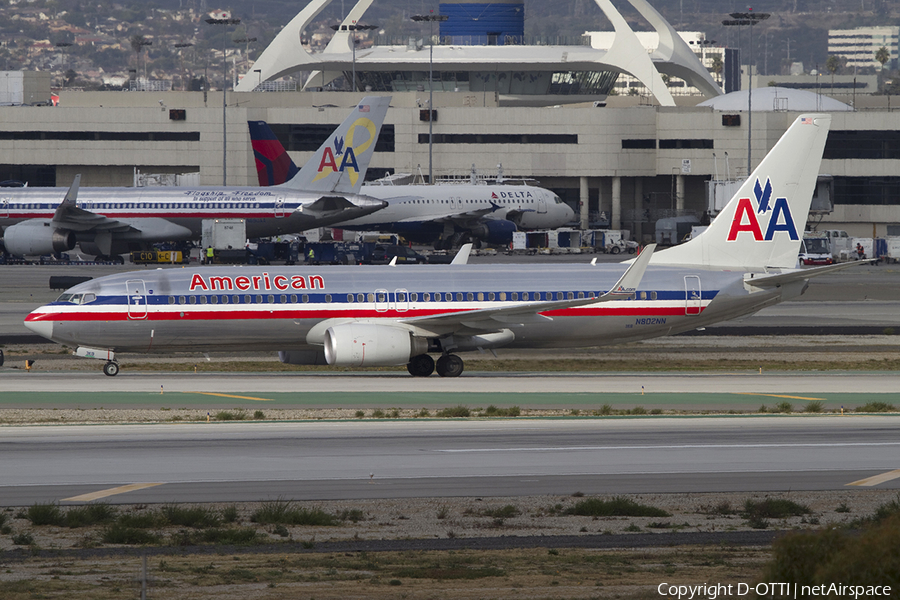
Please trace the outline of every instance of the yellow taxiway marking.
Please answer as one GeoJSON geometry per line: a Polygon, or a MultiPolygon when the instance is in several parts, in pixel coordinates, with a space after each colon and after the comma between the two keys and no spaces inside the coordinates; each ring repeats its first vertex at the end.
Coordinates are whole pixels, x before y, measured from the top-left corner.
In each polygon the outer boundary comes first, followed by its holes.
{"type": "Polygon", "coordinates": [[[763,396],[770,397],[791,399],[813,401],[822,401],[826,400],[825,398],[805,397],[796,396],[788,395],[768,394],[762,393],[739,392],[735,392],[735,394],[740,395],[763,396]]]}
{"type": "Polygon", "coordinates": [[[165,484],[162,482],[156,483],[137,483],[99,491],[69,498],[63,499],[65,501],[89,502],[97,499],[147,488],[165,484]]]}
{"type": "Polygon", "coordinates": [[[223,397],[240,399],[258,401],[273,401],[272,399],[268,399],[255,397],[227,394],[222,393],[200,392],[192,391],[194,392],[183,392],[186,393],[223,397]]]}
{"type": "Polygon", "coordinates": [[[898,469],[860,480],[845,485],[851,486],[870,487],[895,479],[900,478],[900,469],[898,469]]]}

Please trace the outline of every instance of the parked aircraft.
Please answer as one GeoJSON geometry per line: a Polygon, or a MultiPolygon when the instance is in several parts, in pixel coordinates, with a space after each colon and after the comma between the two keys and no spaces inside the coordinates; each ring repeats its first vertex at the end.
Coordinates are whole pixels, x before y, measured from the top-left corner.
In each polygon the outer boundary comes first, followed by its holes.
{"type": "MultiPolygon", "coordinates": [[[[514,231],[559,228],[575,220],[575,212],[550,190],[528,185],[458,183],[435,185],[383,185],[373,182],[363,185],[362,193],[386,201],[389,205],[378,213],[349,219],[338,224],[342,229],[396,233],[413,242],[435,244],[435,248],[451,248],[469,240],[494,244],[510,244],[514,231]]],[[[297,168],[269,126],[263,121],[248,122],[255,153],[260,186],[278,185],[297,168]],[[278,164],[278,169],[268,168],[267,164],[278,164]]]]}
{"type": "Polygon", "coordinates": [[[155,242],[200,239],[204,219],[244,219],[248,237],[270,236],[306,230],[374,212],[384,206],[383,201],[358,195],[390,101],[390,97],[365,97],[353,110],[351,114],[316,152],[315,158],[282,185],[269,188],[251,187],[154,187],[132,188],[95,187],[79,189],[80,175],[67,191],[63,188],[4,188],[0,193],[0,226],[4,227],[3,241],[7,251],[17,256],[50,254],[72,250],[77,244],[87,254],[106,256],[123,253],[155,242]]]}
{"type": "Polygon", "coordinates": [[[109,376],[117,373],[116,352],[142,352],[278,350],[283,363],[361,367],[405,364],[412,375],[458,376],[464,369],[457,352],[477,349],[583,347],[620,343],[679,333],[750,314],[802,294],[811,278],[849,265],[796,269],[797,255],[831,119],[828,114],[810,114],[796,120],[707,230],[687,243],[654,253],[650,246],[630,264],[463,265],[370,266],[164,269],[108,276],[80,284],[28,315],[24,325],[46,338],[77,348],[77,355],[107,360],[104,370],[109,376]]]}

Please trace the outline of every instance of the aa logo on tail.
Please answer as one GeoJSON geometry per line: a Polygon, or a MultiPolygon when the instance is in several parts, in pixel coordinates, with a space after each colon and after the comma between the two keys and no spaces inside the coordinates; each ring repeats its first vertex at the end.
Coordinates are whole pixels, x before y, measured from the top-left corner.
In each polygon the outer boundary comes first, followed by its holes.
{"type": "Polygon", "coordinates": [[[750,234],[755,241],[771,241],[777,231],[787,232],[791,240],[798,240],[799,237],[787,199],[783,197],[779,197],[772,200],[773,191],[771,183],[767,178],[765,188],[761,186],[758,178],[754,187],[754,194],[756,198],[756,208],[751,198],[739,198],[727,239],[729,241],[736,241],[740,233],[745,232],[750,234]],[[766,221],[765,234],[762,230],[761,218],[766,221]]]}
{"type": "Polygon", "coordinates": [[[355,185],[360,169],[357,159],[357,154],[363,153],[374,143],[376,135],[376,128],[373,122],[367,118],[358,118],[347,130],[346,138],[335,136],[333,143],[333,150],[331,146],[325,147],[320,158],[320,163],[313,181],[317,181],[334,173],[348,173],[351,183],[355,185]],[[354,137],[357,128],[362,128],[368,135],[362,143],[354,145],[354,137]]]}

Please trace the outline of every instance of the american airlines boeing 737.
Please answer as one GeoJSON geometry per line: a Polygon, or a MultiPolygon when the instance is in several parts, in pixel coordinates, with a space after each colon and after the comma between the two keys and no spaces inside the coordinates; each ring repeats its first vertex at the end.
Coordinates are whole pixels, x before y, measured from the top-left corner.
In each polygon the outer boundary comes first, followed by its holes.
{"type": "Polygon", "coordinates": [[[247,237],[270,236],[301,231],[364,215],[383,208],[386,203],[359,194],[391,97],[365,97],[353,110],[351,114],[316,152],[315,158],[283,185],[272,187],[163,187],[117,188],[107,187],[79,188],[80,175],[68,190],[61,188],[4,188],[0,193],[0,226],[4,227],[3,242],[8,253],[19,256],[41,255],[69,251],[77,245],[87,254],[108,256],[142,248],[151,243],[200,239],[203,219],[245,219],[247,237]]]}
{"type": "Polygon", "coordinates": [[[808,114],[797,119],[707,229],[683,245],[655,252],[651,246],[628,264],[538,265],[428,265],[408,267],[374,266],[161,269],[108,276],[80,284],[28,315],[24,323],[33,332],[76,349],[76,355],[104,359],[106,375],[118,373],[117,353],[139,352],[274,350],[287,363],[361,367],[405,365],[412,375],[458,376],[464,369],[458,352],[478,349],[584,347],[627,342],[680,333],[749,314],[803,294],[810,278],[848,265],[834,265],[803,270],[796,268],[798,252],[831,119],[828,114],[808,114]]]}
{"type": "MultiPolygon", "coordinates": [[[[434,185],[383,185],[373,182],[364,185],[361,190],[365,195],[386,201],[387,206],[376,213],[346,220],[337,224],[340,228],[359,231],[377,231],[395,233],[413,242],[433,244],[436,249],[449,249],[470,240],[479,246],[481,242],[504,245],[512,242],[513,232],[521,230],[550,229],[561,227],[576,220],[574,211],[550,190],[530,185],[470,183],[453,183],[434,185]]],[[[297,168],[269,126],[264,121],[249,121],[248,125],[255,154],[260,186],[278,185],[297,168]]]]}

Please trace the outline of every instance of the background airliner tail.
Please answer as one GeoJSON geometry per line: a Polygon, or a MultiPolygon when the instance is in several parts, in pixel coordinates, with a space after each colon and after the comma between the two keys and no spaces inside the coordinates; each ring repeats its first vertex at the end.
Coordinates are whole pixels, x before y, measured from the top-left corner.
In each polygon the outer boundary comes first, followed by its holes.
{"type": "Polygon", "coordinates": [[[364,180],[366,171],[373,156],[376,144],[390,101],[391,97],[366,96],[362,99],[348,117],[294,176],[283,185],[292,189],[329,193],[341,193],[358,194],[364,180]]]}
{"type": "Polygon", "coordinates": [[[683,244],[655,253],[651,260],[654,265],[692,265],[731,269],[761,270],[767,268],[794,268],[796,264],[831,120],[829,114],[806,114],[798,117],[716,218],[703,233],[683,244]]]}
{"type": "Polygon", "coordinates": [[[265,121],[248,121],[249,130],[258,174],[259,185],[264,187],[282,184],[293,178],[299,170],[269,126],[265,121]]]}

